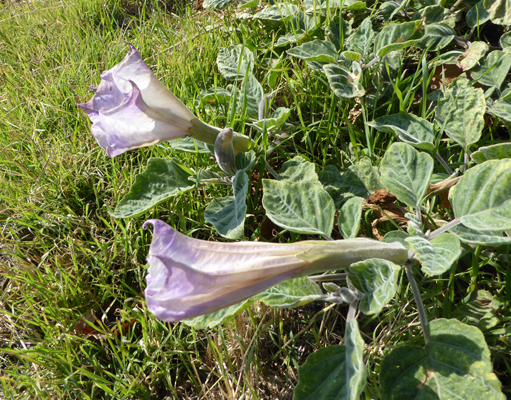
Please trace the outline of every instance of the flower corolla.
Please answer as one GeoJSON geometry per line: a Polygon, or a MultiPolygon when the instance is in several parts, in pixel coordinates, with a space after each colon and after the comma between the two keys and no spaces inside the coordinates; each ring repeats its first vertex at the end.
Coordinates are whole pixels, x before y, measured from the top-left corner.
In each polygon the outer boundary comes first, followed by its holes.
{"type": "Polygon", "coordinates": [[[305,241],[288,244],[280,244],[257,242],[241,242],[231,243],[211,242],[190,238],[181,234],[160,220],[148,220],[144,225],[144,229],[151,223],[155,228],[147,259],[149,266],[145,296],[148,308],[156,317],[164,321],[173,322],[210,313],[240,302],[284,280],[332,270],[344,269],[353,263],[370,258],[383,258],[401,264],[407,260],[407,250],[399,243],[386,243],[362,238],[333,241],[305,241]]]}
{"type": "MultiPolygon", "coordinates": [[[[213,145],[220,130],[201,121],[171,92],[159,81],[142,59],[134,46],[128,43],[130,47],[128,54],[119,64],[101,74],[101,81],[98,87],[92,89],[96,92],[89,102],[77,105],[86,111],[92,123],[91,131],[99,145],[103,148],[110,157],[114,157],[129,150],[152,145],[170,140],[189,136],[213,145]]],[[[235,152],[248,150],[251,141],[245,136],[234,133],[233,144],[235,152]]]]}

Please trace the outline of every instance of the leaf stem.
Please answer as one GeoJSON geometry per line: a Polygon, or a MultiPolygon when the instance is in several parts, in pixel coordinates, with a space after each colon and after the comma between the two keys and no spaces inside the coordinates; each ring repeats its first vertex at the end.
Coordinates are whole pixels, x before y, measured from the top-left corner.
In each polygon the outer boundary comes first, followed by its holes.
{"type": "Polygon", "coordinates": [[[429,345],[430,338],[429,331],[429,323],[427,319],[423,302],[416,282],[410,264],[406,263],[405,266],[405,270],[417,305],[421,324],[422,328],[423,328],[426,345],[429,345]]]}
{"type": "Polygon", "coordinates": [[[428,241],[438,236],[457,225],[459,225],[462,221],[458,218],[456,218],[445,225],[444,225],[438,229],[430,233],[427,237],[428,241]]]}
{"type": "Polygon", "coordinates": [[[346,273],[340,273],[336,274],[330,274],[313,276],[309,276],[309,279],[316,282],[320,282],[336,280],[347,279],[346,278],[348,274],[346,273]]]}

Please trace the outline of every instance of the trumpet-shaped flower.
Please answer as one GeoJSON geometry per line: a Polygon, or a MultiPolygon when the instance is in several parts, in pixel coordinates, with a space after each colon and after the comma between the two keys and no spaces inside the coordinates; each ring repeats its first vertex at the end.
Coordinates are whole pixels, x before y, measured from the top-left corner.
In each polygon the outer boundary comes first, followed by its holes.
{"type": "MultiPolygon", "coordinates": [[[[194,138],[210,144],[214,144],[220,129],[206,124],[200,120],[160,82],[144,62],[135,48],[129,43],[130,49],[125,59],[111,69],[101,74],[101,82],[97,88],[93,88],[96,92],[92,99],[86,103],[77,105],[86,111],[92,123],[91,131],[98,143],[106,152],[109,156],[113,157],[132,149],[148,146],[166,141],[191,135],[194,138]]],[[[234,151],[248,151],[249,139],[245,136],[235,133],[233,139],[234,151]]]]}
{"type": "Polygon", "coordinates": [[[221,130],[216,139],[214,150],[215,157],[220,168],[227,174],[231,175],[234,173],[235,153],[233,147],[233,132],[231,128],[228,128],[221,130]]]}
{"type": "Polygon", "coordinates": [[[190,238],[181,234],[160,220],[149,220],[143,225],[146,229],[148,224],[154,225],[154,234],[147,258],[149,265],[145,295],[149,310],[161,320],[172,322],[213,312],[242,301],[284,280],[326,271],[343,269],[356,262],[370,258],[383,258],[401,264],[407,260],[407,251],[400,243],[386,243],[362,238],[334,241],[305,241],[289,244],[279,244],[256,242],[243,242],[229,243],[211,242],[190,238]]]}

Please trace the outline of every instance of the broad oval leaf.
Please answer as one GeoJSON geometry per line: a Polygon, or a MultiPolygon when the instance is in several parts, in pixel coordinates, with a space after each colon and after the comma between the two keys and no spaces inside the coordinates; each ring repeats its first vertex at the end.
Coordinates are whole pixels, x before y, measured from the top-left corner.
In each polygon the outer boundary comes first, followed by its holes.
{"type": "Polygon", "coordinates": [[[446,89],[441,97],[435,110],[435,119],[439,127],[444,127],[446,134],[462,146],[466,152],[470,145],[475,143],[480,139],[482,130],[484,125],[484,115],[486,111],[486,103],[483,90],[473,88],[467,78],[463,76],[455,81],[450,87],[446,89]]]}
{"type": "Polygon", "coordinates": [[[457,237],[452,234],[445,233],[429,241],[424,238],[415,236],[404,239],[410,243],[422,265],[422,270],[429,276],[439,275],[450,269],[453,263],[457,260],[461,253],[460,242],[457,237]]]}
{"type": "Polygon", "coordinates": [[[374,32],[372,28],[372,23],[370,17],[364,19],[360,25],[353,33],[350,37],[347,44],[348,48],[353,51],[360,54],[364,57],[369,53],[370,48],[374,42],[374,32]]]}
{"type": "Polygon", "coordinates": [[[364,88],[359,84],[360,74],[355,74],[337,64],[328,64],[323,66],[323,69],[326,75],[332,90],[340,99],[349,99],[357,97],[362,97],[365,93],[364,88]]]}
{"type": "Polygon", "coordinates": [[[243,45],[234,45],[227,48],[220,48],[216,61],[219,70],[223,77],[228,80],[240,80],[253,71],[254,65],[254,55],[250,50],[243,45]]]}
{"type": "Polygon", "coordinates": [[[425,348],[417,346],[402,346],[391,351],[383,360],[380,370],[380,377],[382,400],[436,399],[491,400],[504,400],[505,396],[501,393],[501,383],[492,371],[490,353],[483,334],[478,328],[464,324],[456,320],[437,319],[430,323],[430,345],[431,353],[425,348]]]}
{"type": "Polygon", "coordinates": [[[435,138],[433,126],[430,122],[426,120],[409,113],[400,113],[381,117],[366,124],[373,127],[380,131],[395,134],[402,141],[420,149],[428,151],[434,151],[434,146],[435,138]]]}
{"type": "Polygon", "coordinates": [[[506,77],[511,67],[511,55],[505,52],[499,50],[495,50],[488,54],[480,64],[471,70],[471,75],[473,79],[478,81],[479,84],[490,87],[495,86],[496,88],[500,88],[506,77]]]}
{"type": "Polygon", "coordinates": [[[507,100],[502,100],[504,101],[498,101],[492,104],[489,108],[488,112],[491,114],[496,116],[500,118],[508,123],[511,123],[511,101],[507,100]]]}
{"type": "Polygon", "coordinates": [[[364,342],[360,334],[357,321],[353,319],[347,325],[345,335],[345,346],[330,346],[320,349],[309,356],[304,364],[298,368],[299,382],[294,391],[293,400],[312,400],[321,399],[344,400],[358,400],[366,385],[367,372],[363,359],[363,352],[364,342]]]}
{"type": "Polygon", "coordinates": [[[295,47],[286,51],[290,56],[298,58],[307,61],[313,61],[329,63],[333,63],[337,61],[338,57],[337,51],[335,47],[331,42],[324,40],[317,40],[306,43],[300,46],[295,47]]]}
{"type": "Polygon", "coordinates": [[[224,237],[232,239],[242,239],[244,236],[244,223],[246,215],[246,197],[248,189],[248,176],[244,170],[239,170],[236,173],[233,183],[233,196],[214,199],[210,205],[205,209],[205,220],[213,225],[218,233],[224,237]]]}
{"type": "Polygon", "coordinates": [[[444,24],[440,23],[436,23],[424,26],[425,32],[424,36],[417,45],[417,46],[423,49],[427,49],[430,51],[438,51],[449,45],[455,37],[456,33],[452,28],[444,24]]]}
{"type": "Polygon", "coordinates": [[[119,203],[114,211],[110,213],[114,218],[126,218],[138,216],[160,203],[171,198],[194,188],[197,185],[188,179],[193,176],[193,172],[173,159],[151,158],[148,161],[146,170],[135,177],[135,181],[128,193],[119,203]]]}
{"type": "Polygon", "coordinates": [[[484,0],[481,0],[476,4],[467,12],[466,17],[467,24],[472,28],[478,25],[480,26],[491,19],[484,7],[484,0]]]}
{"type": "Polygon", "coordinates": [[[374,46],[376,55],[382,57],[391,52],[411,46],[419,42],[424,34],[424,29],[422,25],[422,21],[412,21],[399,24],[393,23],[384,27],[376,37],[374,46]]]}
{"type": "Polygon", "coordinates": [[[476,326],[483,331],[494,327],[501,322],[500,313],[500,309],[504,304],[505,298],[495,298],[490,292],[483,290],[479,290],[476,292],[471,292],[453,312],[453,317],[467,324],[476,326]]]}
{"type": "Polygon", "coordinates": [[[200,316],[190,319],[185,319],[181,321],[191,327],[197,330],[200,330],[214,327],[222,323],[228,319],[234,316],[248,308],[255,300],[249,299],[242,302],[220,310],[212,313],[200,316]]]}
{"type": "Polygon", "coordinates": [[[243,112],[246,108],[247,116],[254,119],[258,119],[259,110],[259,106],[264,96],[264,92],[262,87],[255,77],[252,73],[248,73],[245,77],[240,90],[239,103],[239,107],[243,112]]]}
{"type": "Polygon", "coordinates": [[[511,25],[511,0],[484,0],[484,7],[488,13],[492,22],[495,24],[504,25],[511,25]]]}
{"type": "Polygon", "coordinates": [[[380,168],[381,180],[384,186],[401,201],[411,207],[416,208],[420,205],[422,199],[428,187],[433,170],[434,164],[433,159],[427,153],[419,153],[411,146],[405,143],[393,143],[386,152],[380,168]]]}
{"type": "Polygon", "coordinates": [[[206,9],[222,9],[234,1],[235,0],[204,0],[203,4],[203,8],[206,9]]]}
{"type": "Polygon", "coordinates": [[[511,32],[507,32],[501,36],[499,42],[502,48],[505,49],[511,47],[511,32]]]}
{"type": "Polygon", "coordinates": [[[475,152],[471,154],[471,158],[477,163],[480,164],[488,160],[498,160],[502,159],[511,158],[511,143],[499,143],[501,144],[492,145],[480,148],[475,152]]]}
{"type": "Polygon", "coordinates": [[[505,235],[504,231],[478,231],[468,228],[461,224],[460,224],[448,230],[453,234],[459,238],[462,242],[470,244],[490,246],[499,246],[505,244],[511,244],[511,237],[505,235]]]}
{"type": "Polygon", "coordinates": [[[315,184],[319,183],[318,175],[315,171],[315,164],[310,162],[306,160],[300,156],[296,156],[290,160],[285,162],[282,166],[280,170],[279,175],[280,180],[284,180],[288,181],[292,183],[304,182],[309,181],[315,184]]]}
{"type": "Polygon", "coordinates": [[[319,285],[312,281],[307,277],[300,277],[302,278],[293,279],[282,282],[268,289],[253,297],[252,300],[260,301],[271,307],[284,308],[294,307],[304,305],[315,300],[320,300],[325,297],[319,285]]]}
{"type": "Polygon", "coordinates": [[[450,190],[449,197],[456,217],[467,227],[475,230],[486,231],[496,231],[511,230],[511,158],[502,160],[490,160],[469,169],[456,185],[450,190]]]}
{"type": "Polygon", "coordinates": [[[280,3],[274,5],[265,7],[261,12],[254,15],[254,19],[257,19],[267,21],[274,21],[274,22],[290,20],[292,17],[298,13],[298,8],[296,5],[288,3],[280,3]]]}
{"type": "Polygon", "coordinates": [[[483,58],[489,48],[488,44],[480,41],[470,42],[468,49],[462,54],[458,57],[456,62],[457,66],[465,71],[471,69],[479,64],[479,60],[483,58]]]}
{"type": "Polygon", "coordinates": [[[342,207],[338,219],[338,223],[339,229],[344,239],[352,238],[356,237],[360,228],[361,219],[362,213],[362,205],[365,201],[365,199],[360,197],[353,197],[346,202],[342,207]]]}
{"type": "Polygon", "coordinates": [[[401,267],[387,260],[374,258],[352,264],[348,269],[348,276],[349,280],[355,288],[365,295],[360,302],[359,309],[366,314],[378,314],[382,309],[394,296],[396,292],[398,275],[401,267]]]}

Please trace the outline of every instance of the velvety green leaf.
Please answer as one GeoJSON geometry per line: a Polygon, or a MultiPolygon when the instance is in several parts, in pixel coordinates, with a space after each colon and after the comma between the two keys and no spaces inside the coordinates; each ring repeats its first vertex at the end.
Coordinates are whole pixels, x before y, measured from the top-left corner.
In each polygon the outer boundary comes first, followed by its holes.
{"type": "Polygon", "coordinates": [[[308,234],[317,234],[329,236],[333,228],[335,209],[333,200],[323,188],[314,169],[314,164],[307,161],[297,155],[291,160],[284,163],[279,174],[281,180],[277,181],[273,180],[263,179],[263,198],[262,202],[269,218],[277,225],[294,232],[308,234]]]}
{"type": "Polygon", "coordinates": [[[434,150],[435,135],[434,134],[433,125],[428,121],[412,114],[404,113],[405,112],[381,117],[366,124],[373,127],[380,131],[395,134],[402,141],[420,149],[430,151],[434,150]]]}
{"type": "Polygon", "coordinates": [[[491,19],[484,7],[484,0],[481,0],[468,11],[466,15],[466,21],[470,28],[479,25],[480,26],[491,19]]]}
{"type": "Polygon", "coordinates": [[[431,357],[433,361],[434,370],[430,363],[430,354],[426,348],[415,346],[404,346],[394,349],[382,360],[380,377],[382,400],[436,399],[493,400],[504,400],[505,396],[501,393],[501,383],[492,371],[490,352],[481,331],[475,327],[464,324],[456,320],[437,319],[430,322],[430,338],[431,357]]]}
{"type": "Polygon", "coordinates": [[[248,189],[248,177],[245,171],[239,169],[236,173],[233,183],[233,192],[234,196],[230,196],[222,198],[215,198],[212,202],[206,209],[204,215],[206,221],[214,226],[216,230],[221,236],[232,239],[242,239],[244,236],[244,224],[246,213],[246,197],[248,189]]]}
{"type": "Polygon", "coordinates": [[[511,25],[511,0],[484,0],[484,7],[488,13],[492,22],[499,25],[511,25]]]}
{"type": "Polygon", "coordinates": [[[378,314],[382,309],[394,296],[396,292],[398,275],[401,267],[387,260],[373,258],[352,264],[348,269],[348,278],[352,285],[364,295],[359,304],[359,309],[366,314],[378,314]]]}
{"type": "Polygon", "coordinates": [[[363,352],[364,342],[360,334],[357,321],[354,319],[347,323],[344,346],[330,346],[320,349],[309,356],[304,364],[298,368],[299,382],[295,389],[293,399],[298,400],[328,399],[335,400],[358,400],[366,385],[367,372],[363,359],[363,352]]]}
{"type": "Polygon", "coordinates": [[[425,33],[421,21],[412,21],[399,24],[395,23],[388,25],[382,29],[375,39],[375,52],[377,56],[382,57],[389,53],[389,52],[408,47],[418,43],[425,33]]]}
{"type": "Polygon", "coordinates": [[[291,114],[291,110],[284,107],[280,107],[275,110],[270,118],[263,119],[258,121],[253,124],[253,126],[262,131],[265,127],[268,132],[277,130],[285,123],[291,114]]]}
{"type": "Polygon", "coordinates": [[[498,160],[502,159],[511,158],[511,143],[502,143],[479,148],[477,151],[471,154],[471,158],[477,163],[480,164],[488,160],[498,160]]]}
{"type": "Polygon", "coordinates": [[[254,151],[252,150],[251,150],[247,152],[239,152],[236,156],[235,162],[235,166],[236,170],[241,170],[248,171],[255,162],[257,157],[254,151]]]}
{"type": "Polygon", "coordinates": [[[200,104],[203,106],[210,103],[228,103],[232,97],[232,93],[226,89],[220,88],[213,88],[206,92],[201,92],[200,104]]]}
{"type": "Polygon", "coordinates": [[[222,9],[234,1],[235,0],[204,0],[203,4],[203,8],[206,9],[222,9]]]}
{"type": "Polygon", "coordinates": [[[351,32],[351,24],[343,18],[340,18],[338,14],[336,17],[332,18],[328,26],[325,30],[325,36],[330,42],[334,44],[335,48],[339,51],[341,46],[341,34],[343,38],[343,42],[348,38],[351,32]]]}
{"type": "Polygon", "coordinates": [[[498,101],[494,103],[490,106],[488,111],[489,113],[498,117],[510,124],[511,124],[511,101],[507,100],[503,101],[498,101]]]}
{"type": "Polygon", "coordinates": [[[460,242],[457,237],[451,234],[445,233],[429,241],[421,237],[410,237],[405,240],[410,243],[414,250],[418,259],[422,265],[422,269],[428,276],[440,275],[450,269],[452,265],[459,257],[461,253],[460,242]]]}
{"type": "Polygon", "coordinates": [[[511,47],[511,31],[506,33],[501,36],[499,42],[502,48],[505,49],[511,47]]]}
{"type": "Polygon", "coordinates": [[[228,319],[234,316],[248,308],[254,301],[250,299],[242,302],[220,310],[209,314],[196,317],[192,319],[184,319],[182,322],[191,327],[197,330],[200,330],[214,327],[222,323],[228,319]]]}
{"type": "Polygon", "coordinates": [[[223,77],[228,80],[239,80],[244,79],[246,75],[252,73],[254,66],[254,55],[249,49],[240,44],[241,45],[234,45],[227,48],[220,48],[218,54],[216,62],[219,70],[223,77]]]}
{"type": "Polygon", "coordinates": [[[372,23],[370,17],[364,19],[360,25],[349,38],[347,45],[349,49],[360,54],[364,57],[368,55],[371,47],[374,41],[374,32],[372,28],[372,23]]]}
{"type": "Polygon", "coordinates": [[[461,224],[449,229],[449,233],[450,232],[459,238],[462,242],[470,244],[490,246],[499,246],[505,244],[511,244],[511,237],[505,235],[503,231],[483,231],[485,232],[478,231],[468,228],[461,224]]]}
{"type": "Polygon", "coordinates": [[[361,58],[362,60],[362,55],[359,53],[351,51],[345,51],[341,53],[343,57],[356,62],[360,62],[361,58]]]}
{"type": "Polygon", "coordinates": [[[255,19],[270,21],[284,21],[289,20],[298,12],[298,8],[296,5],[288,3],[280,3],[274,5],[265,7],[262,11],[254,16],[254,20],[255,19]]]}
{"type": "Polygon", "coordinates": [[[443,92],[439,100],[435,112],[435,119],[439,127],[444,127],[446,134],[462,146],[462,148],[466,151],[470,145],[476,143],[480,139],[484,123],[484,116],[486,109],[486,103],[483,90],[473,88],[467,78],[462,76],[443,92]]]}
{"type": "Polygon", "coordinates": [[[300,277],[302,278],[293,279],[282,282],[264,291],[252,298],[252,300],[262,301],[262,302],[271,307],[284,308],[294,307],[304,305],[312,301],[322,299],[325,297],[320,287],[314,282],[307,277],[300,277]]]}
{"type": "Polygon", "coordinates": [[[246,106],[247,116],[254,119],[258,118],[259,109],[259,105],[264,97],[264,92],[262,87],[253,74],[250,73],[245,76],[240,92],[239,105],[242,111],[246,106]]]}
{"type": "Polygon", "coordinates": [[[298,58],[307,61],[313,61],[329,63],[333,63],[337,61],[338,57],[337,51],[335,47],[331,42],[324,40],[317,40],[306,43],[300,46],[295,47],[286,51],[290,56],[298,58]]]}
{"type": "Polygon", "coordinates": [[[194,188],[196,184],[191,182],[188,178],[192,176],[193,172],[173,159],[149,158],[146,170],[135,177],[135,181],[128,193],[119,203],[116,208],[111,214],[115,218],[125,218],[138,216],[160,203],[171,198],[194,188]]]}
{"type": "Polygon", "coordinates": [[[477,66],[471,70],[471,75],[474,80],[478,80],[479,84],[491,87],[493,86],[500,88],[506,77],[511,67],[511,55],[502,51],[496,50],[488,54],[488,56],[477,66]]]}
{"type": "Polygon", "coordinates": [[[330,84],[331,88],[335,94],[342,99],[349,99],[357,97],[361,97],[366,93],[359,81],[362,74],[356,74],[337,64],[328,64],[323,66],[324,71],[330,84]]]}
{"type": "Polygon", "coordinates": [[[461,178],[457,185],[450,190],[449,196],[455,215],[466,227],[480,231],[511,230],[511,158],[501,160],[491,160],[475,166],[467,171],[461,178]]]}
{"type": "Polygon", "coordinates": [[[340,210],[343,204],[350,198],[357,196],[366,198],[375,191],[383,188],[377,172],[371,163],[370,159],[364,157],[356,164],[349,167],[347,171],[341,173],[333,166],[328,166],[319,174],[319,179],[325,189],[331,196],[334,200],[336,209],[340,210]]]}
{"type": "Polygon", "coordinates": [[[214,146],[205,143],[199,140],[196,140],[189,136],[190,137],[186,137],[168,141],[167,144],[171,147],[176,150],[187,152],[196,153],[214,153],[214,146]]]}
{"type": "Polygon", "coordinates": [[[417,152],[413,147],[405,143],[393,143],[386,152],[380,166],[381,180],[386,189],[396,196],[399,200],[411,207],[416,208],[420,203],[428,187],[433,170],[434,162],[429,154],[417,152]]]}
{"type": "Polygon", "coordinates": [[[418,42],[417,46],[423,49],[429,49],[429,51],[438,51],[449,45],[455,37],[456,33],[452,28],[444,24],[440,23],[436,23],[424,26],[425,32],[424,37],[418,42]]]}
{"type": "Polygon", "coordinates": [[[478,65],[480,60],[484,57],[489,48],[488,44],[484,42],[480,41],[477,41],[469,43],[469,47],[463,54],[458,57],[456,62],[457,66],[465,71],[469,70],[478,65]]]}
{"type": "Polygon", "coordinates": [[[359,232],[361,220],[362,212],[362,205],[365,201],[365,199],[360,197],[353,197],[346,202],[342,207],[339,214],[338,223],[339,229],[344,239],[355,238],[359,232]]]}
{"type": "Polygon", "coordinates": [[[476,292],[471,292],[453,312],[453,317],[465,323],[476,326],[482,330],[487,330],[493,328],[500,322],[499,314],[499,308],[505,304],[499,299],[494,297],[490,292],[484,290],[480,290],[476,292]]]}
{"type": "Polygon", "coordinates": [[[425,18],[425,24],[431,24],[438,23],[442,22],[445,18],[446,14],[450,11],[446,9],[440,5],[434,4],[436,5],[429,5],[420,10],[412,16],[414,20],[420,20],[425,18]]]}
{"type": "Polygon", "coordinates": [[[406,249],[410,248],[410,245],[405,239],[409,237],[408,233],[404,231],[400,231],[396,230],[397,231],[391,231],[385,234],[384,239],[383,237],[382,241],[388,243],[394,242],[398,242],[402,244],[406,249]]]}

